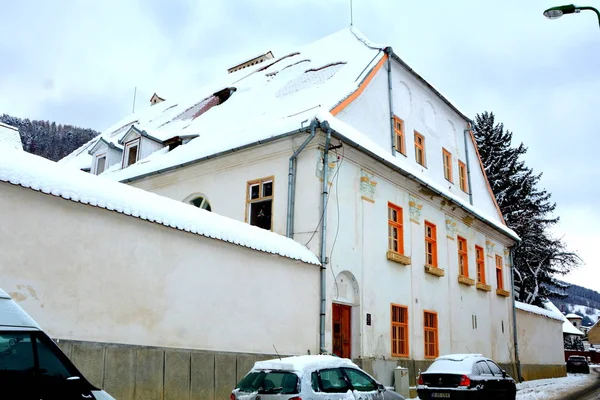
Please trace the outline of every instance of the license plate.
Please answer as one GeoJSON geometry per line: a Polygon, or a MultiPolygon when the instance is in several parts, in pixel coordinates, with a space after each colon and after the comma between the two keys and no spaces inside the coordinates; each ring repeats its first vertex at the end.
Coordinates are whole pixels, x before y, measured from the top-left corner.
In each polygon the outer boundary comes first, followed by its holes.
{"type": "Polygon", "coordinates": [[[450,393],[432,393],[431,397],[434,398],[450,398],[450,393]]]}

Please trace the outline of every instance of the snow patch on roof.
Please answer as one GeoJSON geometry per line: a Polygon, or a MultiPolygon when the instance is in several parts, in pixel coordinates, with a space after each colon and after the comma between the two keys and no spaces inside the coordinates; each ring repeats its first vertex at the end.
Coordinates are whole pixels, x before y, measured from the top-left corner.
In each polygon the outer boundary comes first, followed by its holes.
{"type": "Polygon", "coordinates": [[[559,321],[563,321],[562,313],[557,313],[554,311],[542,308],[537,306],[516,301],[515,304],[516,308],[523,311],[543,316],[559,321]]]}
{"type": "Polygon", "coordinates": [[[0,148],[0,181],[9,183],[73,201],[106,209],[184,231],[235,244],[255,250],[277,255],[311,264],[320,265],[316,255],[299,243],[280,235],[180,202],[97,176],[78,171],[28,153],[0,148]]]}
{"type": "Polygon", "coordinates": [[[351,360],[328,355],[304,355],[263,361],[259,361],[254,364],[253,371],[260,370],[285,370],[301,372],[308,372],[323,368],[329,368],[348,367],[359,368],[351,360]]]}
{"type": "Polygon", "coordinates": [[[566,315],[566,318],[571,319],[583,319],[582,317],[576,314],[570,313],[566,315]]]}

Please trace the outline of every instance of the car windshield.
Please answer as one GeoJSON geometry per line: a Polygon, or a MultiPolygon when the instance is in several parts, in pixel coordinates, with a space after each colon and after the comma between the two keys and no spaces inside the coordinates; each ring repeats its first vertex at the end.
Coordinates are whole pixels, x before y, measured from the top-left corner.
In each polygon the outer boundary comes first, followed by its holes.
{"type": "Polygon", "coordinates": [[[244,392],[257,392],[263,394],[298,394],[298,377],[294,373],[287,371],[253,371],[244,377],[238,384],[236,388],[244,392]]]}
{"type": "Polygon", "coordinates": [[[568,358],[570,359],[568,360],[577,361],[586,361],[585,357],[581,356],[572,356],[568,358]]]}

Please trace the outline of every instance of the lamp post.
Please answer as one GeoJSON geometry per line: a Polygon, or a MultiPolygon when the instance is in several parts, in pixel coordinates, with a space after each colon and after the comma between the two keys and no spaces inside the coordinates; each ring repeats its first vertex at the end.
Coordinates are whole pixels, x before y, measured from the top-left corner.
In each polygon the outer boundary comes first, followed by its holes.
{"type": "Polygon", "coordinates": [[[600,27],[600,13],[597,9],[593,7],[583,6],[581,7],[570,4],[571,5],[566,5],[554,7],[548,9],[544,11],[543,15],[550,19],[556,19],[566,14],[578,13],[584,10],[590,10],[596,13],[600,27]]]}

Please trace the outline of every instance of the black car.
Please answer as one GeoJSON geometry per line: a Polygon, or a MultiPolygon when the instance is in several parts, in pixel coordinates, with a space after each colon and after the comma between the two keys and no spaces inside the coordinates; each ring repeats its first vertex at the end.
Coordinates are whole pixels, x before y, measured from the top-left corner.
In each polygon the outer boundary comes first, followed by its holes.
{"type": "Polygon", "coordinates": [[[569,357],[567,361],[567,372],[571,372],[575,373],[578,372],[586,374],[589,374],[590,372],[589,364],[587,360],[584,356],[574,356],[569,357]]]}
{"type": "Polygon", "coordinates": [[[438,357],[428,369],[418,377],[417,394],[421,400],[452,399],[512,400],[516,398],[516,382],[493,361],[478,354],[455,354],[438,357]]]}

